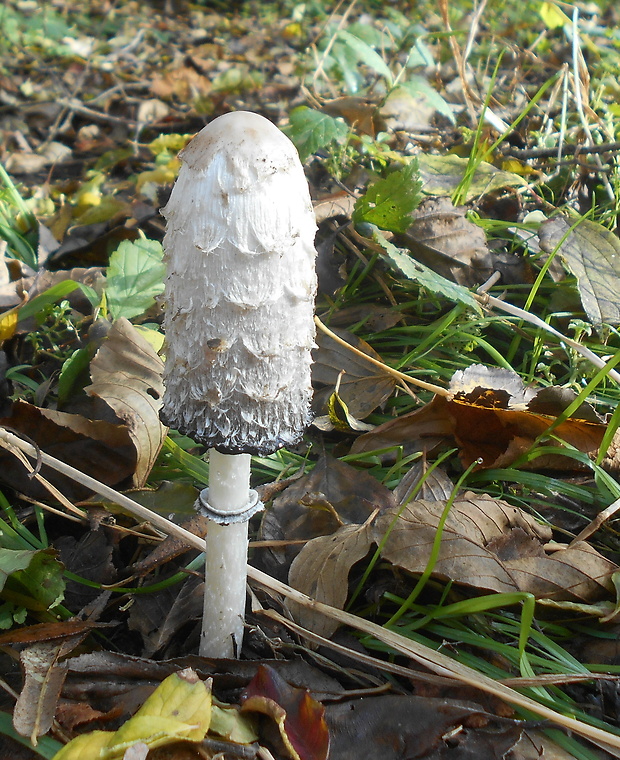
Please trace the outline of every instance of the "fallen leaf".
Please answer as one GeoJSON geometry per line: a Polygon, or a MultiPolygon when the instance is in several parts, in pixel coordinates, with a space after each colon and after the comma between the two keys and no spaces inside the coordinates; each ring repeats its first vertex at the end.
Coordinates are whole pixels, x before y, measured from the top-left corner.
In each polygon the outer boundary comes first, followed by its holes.
{"type": "MultiPolygon", "coordinates": [[[[314,412],[319,415],[328,413],[328,402],[338,382],[339,386],[338,394],[345,403],[350,414],[357,419],[363,419],[390,397],[396,384],[394,377],[376,366],[365,361],[324,333],[318,331],[316,338],[318,348],[313,353],[312,380],[316,390],[313,401],[314,412]]],[[[333,331],[351,345],[379,361],[380,357],[368,343],[346,330],[334,329],[333,331]]]]}
{"type": "Polygon", "coordinates": [[[413,222],[395,241],[398,245],[407,247],[417,260],[444,277],[466,287],[477,285],[485,282],[494,271],[493,258],[487,246],[484,231],[465,217],[465,209],[453,205],[448,197],[426,198],[411,215],[413,222]]]}
{"type": "Polygon", "coordinates": [[[331,328],[336,327],[347,327],[353,325],[359,324],[363,325],[366,330],[373,333],[387,330],[397,324],[403,319],[402,315],[392,308],[383,307],[372,304],[362,304],[354,306],[346,307],[335,312],[331,315],[330,324],[331,328]]]}
{"type": "Polygon", "coordinates": [[[250,744],[259,738],[252,720],[250,716],[242,714],[236,705],[228,705],[221,703],[212,705],[211,720],[209,727],[209,733],[219,736],[229,741],[241,744],[250,744]]]}
{"type": "MultiPolygon", "coordinates": [[[[395,505],[390,491],[370,475],[331,457],[323,457],[317,463],[312,472],[288,486],[282,494],[275,499],[271,508],[264,513],[259,536],[263,540],[306,540],[334,533],[340,525],[363,524],[376,509],[385,510],[395,505]]],[[[263,554],[262,559],[272,572],[285,581],[290,564],[301,548],[299,544],[292,544],[284,548],[273,548],[263,554]]]]}
{"type": "MultiPolygon", "coordinates": [[[[330,535],[318,537],[306,543],[291,564],[288,581],[290,585],[314,599],[340,609],[344,608],[348,594],[348,577],[352,566],[367,555],[374,541],[374,536],[370,524],[367,522],[362,525],[345,525],[330,535]]],[[[311,608],[289,602],[296,620],[303,626],[324,637],[330,637],[339,625],[337,621],[316,613],[311,608]]]]}
{"type": "Polygon", "coordinates": [[[340,216],[350,219],[357,198],[349,192],[344,191],[340,191],[331,195],[323,197],[320,200],[313,202],[315,216],[318,224],[328,219],[340,216]]]}
{"type": "Polygon", "coordinates": [[[64,597],[65,605],[70,609],[83,609],[101,593],[100,585],[113,584],[117,579],[117,572],[113,562],[114,544],[106,530],[92,528],[87,532],[83,533],[79,538],[69,535],[62,535],[54,540],[54,547],[59,553],[59,557],[67,571],[96,584],[95,588],[78,581],[68,578],[64,597]]]}
{"type": "MultiPolygon", "coordinates": [[[[132,475],[135,469],[136,453],[125,425],[101,420],[92,420],[80,415],[39,408],[23,401],[15,401],[9,416],[0,419],[0,424],[17,431],[36,443],[42,450],[111,486],[117,485],[132,475]]],[[[0,480],[8,480],[13,488],[37,498],[45,498],[48,492],[36,481],[30,478],[26,470],[12,455],[2,448],[0,457],[0,480]]],[[[76,501],[91,495],[89,491],[72,480],[43,465],[40,473],[62,492],[69,500],[76,501]]]]}
{"type": "Polygon", "coordinates": [[[52,641],[89,633],[93,628],[105,626],[105,623],[98,623],[94,621],[74,619],[60,622],[36,624],[10,630],[0,635],[0,646],[13,645],[21,645],[52,641]]]}
{"type": "Polygon", "coordinates": [[[422,482],[421,488],[416,494],[416,498],[437,501],[443,500],[447,501],[454,489],[454,484],[441,467],[435,467],[429,472],[427,460],[423,459],[415,462],[412,466],[403,476],[394,490],[393,495],[397,503],[401,506],[410,500],[413,490],[422,482]]]}
{"type": "Polygon", "coordinates": [[[242,712],[258,712],[266,714],[276,722],[283,743],[293,760],[327,760],[330,739],[322,704],[312,698],[307,689],[301,689],[291,686],[271,666],[259,665],[256,676],[244,690],[242,698],[242,712]]]}
{"type": "Polygon", "coordinates": [[[36,746],[37,737],[44,735],[51,727],[61,690],[68,671],[68,663],[61,661],[88,635],[88,629],[75,633],[59,641],[41,641],[31,645],[19,654],[24,678],[24,683],[13,712],[13,724],[16,731],[23,736],[29,737],[36,746]]]}
{"type": "Polygon", "coordinates": [[[144,594],[135,598],[131,609],[128,623],[130,630],[138,631],[142,636],[144,644],[144,656],[149,657],[166,647],[177,632],[189,621],[199,619],[202,613],[204,594],[202,582],[196,577],[190,577],[182,583],[150,594],[144,594]]]}
{"type": "Polygon", "coordinates": [[[166,429],[159,420],[159,411],[163,394],[163,363],[148,341],[142,337],[127,319],[121,318],[114,323],[101,347],[91,363],[91,374],[92,384],[85,389],[90,396],[102,399],[126,425],[136,452],[136,462],[133,478],[133,485],[140,488],[146,480],[161,448],[166,435],[166,429]]]}
{"type": "Polygon", "coordinates": [[[342,704],[329,705],[325,711],[331,735],[330,757],[336,760],[359,760],[363,758],[380,758],[384,760],[409,760],[416,758],[427,760],[483,758],[487,760],[503,760],[520,737],[522,729],[520,723],[490,715],[480,706],[474,703],[414,696],[385,695],[348,701],[342,704]]]}
{"type": "MultiPolygon", "coordinates": [[[[591,601],[608,595],[613,586],[611,577],[618,567],[586,544],[546,551],[544,547],[551,538],[551,530],[539,524],[527,513],[502,501],[483,495],[466,494],[455,500],[446,519],[442,534],[439,554],[433,569],[433,574],[476,588],[505,593],[516,591],[527,592],[544,599],[591,601]]],[[[374,541],[379,544],[389,534],[382,550],[382,557],[412,573],[421,573],[426,569],[446,502],[415,500],[406,505],[390,531],[396,512],[386,512],[374,523],[374,541]]]]}
{"type": "Polygon", "coordinates": [[[187,669],[167,677],[132,717],[116,732],[95,731],[75,738],[56,754],[53,760],[82,760],[86,757],[105,757],[109,760],[121,760],[130,746],[144,743],[151,749],[180,741],[199,742],[203,740],[209,727],[211,707],[211,683],[200,680],[194,671],[187,669]]]}
{"type": "Polygon", "coordinates": [[[620,304],[617,296],[620,291],[620,241],[615,234],[600,224],[586,219],[581,220],[567,236],[571,225],[570,221],[560,215],[544,222],[540,227],[539,234],[541,249],[550,253],[557,249],[558,254],[576,278],[582,303],[589,320],[595,325],[620,323],[620,304]]]}
{"type": "Polygon", "coordinates": [[[340,117],[359,134],[369,135],[374,138],[377,133],[385,130],[385,122],[379,112],[376,104],[369,100],[358,96],[345,96],[325,101],[321,105],[321,111],[333,117],[340,117]]]}
{"type": "MultiPolygon", "coordinates": [[[[354,454],[403,444],[407,454],[416,451],[430,451],[440,446],[457,444],[461,460],[466,468],[479,459],[478,468],[508,467],[532,447],[537,439],[542,439],[555,420],[577,397],[570,388],[551,388],[527,389],[517,374],[510,370],[473,365],[465,370],[456,372],[450,384],[451,397],[436,396],[424,407],[380,426],[356,439],[351,450],[354,454]]],[[[568,445],[592,457],[596,456],[607,427],[588,404],[582,404],[570,418],[555,426],[553,433],[568,445]]],[[[575,459],[561,454],[545,454],[522,466],[539,469],[581,470],[586,466],[575,459]]]]}
{"type": "MultiPolygon", "coordinates": [[[[418,156],[418,160],[423,191],[426,195],[439,196],[451,196],[461,182],[469,163],[469,159],[450,154],[443,156],[425,153],[418,156]]],[[[525,179],[516,174],[500,170],[486,162],[481,162],[478,166],[463,202],[466,203],[489,192],[506,187],[524,187],[528,184],[525,179]]]]}

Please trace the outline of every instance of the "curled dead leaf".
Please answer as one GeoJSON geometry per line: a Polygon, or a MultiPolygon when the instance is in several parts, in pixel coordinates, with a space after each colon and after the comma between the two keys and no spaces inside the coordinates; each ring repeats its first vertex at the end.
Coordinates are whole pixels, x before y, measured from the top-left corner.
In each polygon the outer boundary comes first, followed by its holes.
{"type": "Polygon", "coordinates": [[[102,399],[125,424],[136,451],[136,463],[133,479],[134,486],[139,487],[144,484],[166,436],[166,429],[159,420],[159,411],[163,394],[163,362],[150,344],[126,318],[120,318],[114,323],[101,347],[91,363],[91,374],[92,384],[85,389],[88,394],[102,399]]]}
{"type": "MultiPolygon", "coordinates": [[[[450,397],[436,396],[424,407],[380,426],[358,438],[352,446],[352,454],[402,445],[407,453],[414,451],[426,451],[457,444],[461,460],[466,467],[480,459],[479,469],[509,467],[554,425],[553,434],[569,446],[592,457],[596,456],[607,426],[588,404],[582,404],[571,417],[559,424],[555,420],[577,397],[570,388],[526,388],[517,374],[509,370],[474,365],[454,374],[450,386],[450,397]]],[[[580,470],[585,466],[576,459],[557,454],[549,454],[537,458],[525,466],[538,469],[580,470]]]]}
{"type": "MultiPolygon", "coordinates": [[[[551,529],[540,525],[528,514],[517,508],[488,496],[466,495],[454,501],[444,525],[438,559],[434,566],[434,574],[476,588],[506,593],[516,591],[532,593],[539,599],[593,601],[607,595],[613,588],[611,577],[618,567],[585,543],[548,552],[545,547],[551,536],[551,529]]],[[[387,512],[376,520],[374,539],[378,544],[389,532],[381,557],[411,572],[421,573],[426,569],[446,502],[417,500],[405,506],[391,532],[390,525],[396,514],[387,512]]]]}
{"type": "MultiPolygon", "coordinates": [[[[359,357],[327,335],[319,331],[316,337],[318,347],[313,353],[312,380],[316,390],[313,403],[315,414],[326,414],[328,400],[339,381],[339,396],[346,404],[350,414],[357,419],[364,419],[390,396],[396,384],[394,377],[359,357]]],[[[336,334],[361,351],[378,360],[381,358],[368,343],[346,330],[333,330],[336,334]]]]}

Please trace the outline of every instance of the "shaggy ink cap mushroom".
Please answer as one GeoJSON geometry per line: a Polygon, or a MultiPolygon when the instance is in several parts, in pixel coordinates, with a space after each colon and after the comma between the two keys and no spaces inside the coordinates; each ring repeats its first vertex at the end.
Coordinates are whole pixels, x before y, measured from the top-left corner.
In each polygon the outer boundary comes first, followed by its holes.
{"type": "Polygon", "coordinates": [[[166,424],[222,453],[264,455],[297,442],[310,421],[310,369],[315,330],[313,317],[316,288],[314,235],[317,229],[307,183],[295,146],[278,128],[258,113],[236,112],[220,116],[203,129],[180,154],[183,164],[168,203],[162,212],[168,221],[164,243],[167,266],[165,326],[167,351],[164,379],[166,388],[161,416],[166,424]]]}

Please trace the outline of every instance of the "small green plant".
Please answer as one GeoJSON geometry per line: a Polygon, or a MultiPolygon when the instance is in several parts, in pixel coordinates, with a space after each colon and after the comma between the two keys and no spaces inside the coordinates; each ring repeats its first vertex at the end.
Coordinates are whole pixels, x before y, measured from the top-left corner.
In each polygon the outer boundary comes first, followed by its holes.
{"type": "Polygon", "coordinates": [[[18,259],[35,271],[38,269],[37,253],[38,237],[38,223],[35,216],[28,207],[11,178],[0,163],[0,179],[3,186],[0,190],[0,239],[6,241],[8,255],[12,258],[18,259]]]}

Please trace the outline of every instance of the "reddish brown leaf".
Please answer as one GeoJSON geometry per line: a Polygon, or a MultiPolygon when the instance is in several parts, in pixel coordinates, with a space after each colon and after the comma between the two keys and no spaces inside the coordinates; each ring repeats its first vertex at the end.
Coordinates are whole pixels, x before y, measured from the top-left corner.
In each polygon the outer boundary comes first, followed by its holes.
{"type": "Polygon", "coordinates": [[[107,624],[84,620],[71,620],[61,622],[37,624],[11,630],[0,635],[0,646],[11,645],[21,645],[52,641],[58,639],[68,638],[80,634],[84,634],[97,627],[103,627],[107,624]]]}
{"type": "Polygon", "coordinates": [[[285,746],[293,760],[326,760],[329,749],[329,734],[324,715],[325,711],[323,706],[311,697],[307,690],[293,687],[288,683],[270,666],[260,665],[254,678],[243,692],[242,711],[256,711],[270,716],[277,724],[285,746]]]}
{"type": "MultiPolygon", "coordinates": [[[[436,396],[424,407],[387,423],[360,437],[353,443],[352,452],[357,453],[385,447],[403,445],[407,453],[420,450],[430,452],[440,445],[447,446],[457,443],[464,467],[481,458],[480,468],[508,467],[521,455],[533,446],[537,438],[544,435],[560,413],[576,398],[575,392],[565,388],[544,388],[536,390],[526,388],[516,373],[506,370],[474,365],[464,371],[455,373],[450,385],[451,397],[436,396]]],[[[588,404],[582,404],[572,417],[554,427],[554,435],[581,452],[595,456],[607,428],[588,404]]],[[[560,455],[547,455],[535,459],[529,466],[538,469],[548,468],[570,470],[580,470],[584,466],[574,459],[560,455]]]]}

